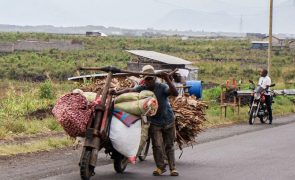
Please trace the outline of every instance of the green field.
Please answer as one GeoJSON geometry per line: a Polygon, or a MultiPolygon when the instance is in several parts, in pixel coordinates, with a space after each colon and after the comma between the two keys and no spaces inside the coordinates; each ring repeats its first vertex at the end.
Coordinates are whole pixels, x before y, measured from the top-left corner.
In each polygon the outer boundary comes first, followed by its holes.
{"type": "MultiPolygon", "coordinates": [[[[61,36],[45,34],[27,33],[0,33],[0,42],[14,42],[21,39],[33,39],[38,40],[61,39],[72,40],[85,43],[85,50],[67,52],[63,52],[56,49],[52,49],[44,52],[17,52],[0,56],[0,79],[6,78],[17,80],[34,80],[43,79],[49,77],[56,80],[64,80],[68,77],[74,75],[78,66],[100,66],[111,65],[121,67],[126,67],[126,64],[132,56],[124,50],[133,49],[139,49],[152,50],[177,56],[193,62],[195,66],[200,68],[199,78],[205,81],[213,79],[221,82],[228,78],[233,77],[240,79],[257,78],[257,70],[261,67],[266,67],[267,55],[267,51],[263,50],[250,50],[250,40],[226,39],[218,39],[214,40],[202,39],[195,39],[183,40],[179,37],[147,38],[137,37],[96,37],[74,36],[61,36]]],[[[295,63],[294,65],[295,50],[283,49],[285,50],[274,50],[273,55],[271,76],[273,80],[283,82],[295,79],[295,63]]]]}

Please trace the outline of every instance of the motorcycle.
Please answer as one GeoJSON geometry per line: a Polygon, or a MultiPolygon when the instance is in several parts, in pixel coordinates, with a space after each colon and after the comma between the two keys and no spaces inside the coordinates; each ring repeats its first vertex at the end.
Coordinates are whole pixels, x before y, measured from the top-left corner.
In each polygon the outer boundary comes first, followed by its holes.
{"type": "MultiPolygon", "coordinates": [[[[248,81],[251,83],[251,88],[253,91],[252,95],[251,93],[252,99],[252,101],[250,105],[249,116],[249,123],[250,125],[254,124],[256,117],[258,117],[259,118],[261,123],[263,124],[267,122],[269,117],[269,115],[267,109],[265,93],[267,92],[271,92],[271,97],[273,97],[274,93],[273,91],[268,91],[270,90],[265,89],[259,85],[255,88],[255,85],[253,81],[251,80],[248,81]]],[[[272,84],[268,87],[274,87],[275,85],[276,84],[272,84]]]]}

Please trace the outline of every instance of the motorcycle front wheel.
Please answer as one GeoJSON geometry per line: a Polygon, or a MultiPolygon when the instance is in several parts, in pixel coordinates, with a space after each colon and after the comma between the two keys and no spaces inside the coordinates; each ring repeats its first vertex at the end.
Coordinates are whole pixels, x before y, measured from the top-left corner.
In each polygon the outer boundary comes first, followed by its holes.
{"type": "Polygon", "coordinates": [[[251,111],[249,113],[249,124],[252,125],[254,124],[255,118],[254,113],[255,115],[256,108],[252,107],[251,111]]]}

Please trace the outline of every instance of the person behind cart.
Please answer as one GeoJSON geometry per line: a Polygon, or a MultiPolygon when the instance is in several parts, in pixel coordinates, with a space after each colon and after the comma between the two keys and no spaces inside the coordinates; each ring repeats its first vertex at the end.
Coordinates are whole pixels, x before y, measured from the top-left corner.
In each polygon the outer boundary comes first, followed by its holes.
{"type": "Polygon", "coordinates": [[[172,79],[173,79],[172,82],[173,82],[175,87],[176,87],[179,94],[180,95],[182,96],[184,93],[184,87],[183,89],[184,84],[182,80],[181,74],[178,72],[177,72],[173,74],[172,79]]]}
{"type": "MultiPolygon", "coordinates": [[[[119,95],[124,93],[133,92],[139,92],[143,90],[148,90],[153,91],[156,96],[159,106],[157,112],[155,116],[149,117],[150,125],[149,133],[152,139],[153,153],[154,159],[157,167],[153,172],[153,176],[158,176],[166,172],[165,157],[165,153],[167,157],[171,176],[178,176],[179,174],[176,169],[175,160],[175,151],[174,147],[175,135],[175,121],[174,114],[172,108],[169,103],[168,98],[170,96],[178,96],[178,92],[173,84],[170,79],[168,73],[164,72],[161,72],[161,78],[165,80],[167,84],[157,82],[155,76],[143,76],[144,83],[134,88],[130,88],[119,91],[114,91],[110,92],[115,95],[119,95]],[[163,143],[165,146],[165,151],[164,153],[163,147],[163,143]]],[[[150,65],[147,65],[142,68],[142,72],[145,73],[154,74],[155,72],[154,67],[150,65]]]]}

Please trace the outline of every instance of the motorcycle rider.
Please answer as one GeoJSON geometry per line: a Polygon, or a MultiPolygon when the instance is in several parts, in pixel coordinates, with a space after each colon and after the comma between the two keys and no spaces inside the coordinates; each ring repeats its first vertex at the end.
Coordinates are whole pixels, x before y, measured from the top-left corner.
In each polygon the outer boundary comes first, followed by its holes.
{"type": "Polygon", "coordinates": [[[259,85],[266,90],[265,95],[265,99],[266,97],[265,102],[266,104],[269,117],[269,124],[272,124],[272,106],[271,108],[272,104],[272,98],[270,93],[270,89],[269,88],[271,84],[271,79],[268,75],[268,71],[266,69],[262,69],[260,73],[261,77],[259,79],[258,85],[259,85]]]}

